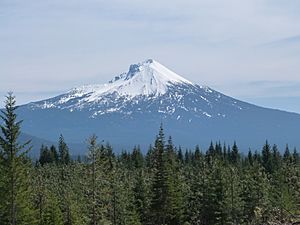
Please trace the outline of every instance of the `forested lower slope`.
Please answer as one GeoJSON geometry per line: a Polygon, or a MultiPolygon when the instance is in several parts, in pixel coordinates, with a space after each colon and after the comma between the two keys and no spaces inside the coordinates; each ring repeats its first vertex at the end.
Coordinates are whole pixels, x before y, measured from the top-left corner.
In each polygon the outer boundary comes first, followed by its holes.
{"type": "Polygon", "coordinates": [[[201,150],[198,146],[192,151],[183,151],[180,147],[176,148],[172,142],[172,138],[165,138],[162,125],[153,145],[149,149],[146,155],[142,154],[138,146],[131,151],[115,155],[111,145],[97,144],[97,136],[90,136],[87,156],[72,160],[63,136],[60,137],[58,148],[42,146],[39,161],[33,162],[27,157],[29,144],[22,144],[18,142],[21,122],[17,122],[15,100],[13,96],[9,95],[6,102],[6,108],[2,114],[3,123],[0,144],[0,224],[7,225],[68,225],[113,224],[136,225],[140,224],[151,225],[179,225],[198,224],[202,225],[245,224],[253,225],[266,224],[291,224],[300,220],[297,216],[300,212],[300,158],[296,150],[290,151],[287,146],[282,156],[276,145],[272,146],[267,142],[263,145],[261,152],[249,152],[247,156],[240,155],[236,142],[230,147],[219,143],[211,144],[207,150],[201,150]]]}

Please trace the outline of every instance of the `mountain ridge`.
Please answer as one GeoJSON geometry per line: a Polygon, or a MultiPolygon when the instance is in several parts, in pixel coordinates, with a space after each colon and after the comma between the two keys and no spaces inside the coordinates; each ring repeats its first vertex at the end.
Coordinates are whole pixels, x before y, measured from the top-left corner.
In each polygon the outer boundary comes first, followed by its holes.
{"type": "Polygon", "coordinates": [[[245,151],[250,148],[258,148],[267,139],[282,146],[289,142],[292,146],[300,146],[300,142],[296,134],[300,132],[300,115],[261,107],[229,97],[208,87],[195,84],[176,74],[159,63],[153,60],[147,60],[141,63],[131,65],[128,71],[116,77],[106,84],[85,86],[73,89],[66,93],[49,99],[28,104],[20,107],[19,111],[22,119],[26,121],[24,126],[26,133],[45,139],[54,140],[62,132],[70,142],[81,142],[89,136],[94,133],[104,140],[127,148],[139,144],[147,147],[153,140],[153,135],[157,130],[162,121],[169,132],[182,146],[192,147],[198,144],[205,146],[212,140],[230,143],[236,140],[245,151]]]}
{"type": "MultiPolygon", "coordinates": [[[[97,101],[103,95],[116,93],[120,96],[125,96],[128,98],[133,98],[140,95],[147,96],[157,96],[162,95],[166,93],[169,86],[173,84],[178,84],[195,85],[195,84],[180,76],[175,73],[162,65],[153,59],[149,59],[141,63],[135,64],[130,65],[128,72],[123,73],[111,80],[107,83],[103,84],[85,85],[78,87],[76,87],[67,92],[68,97],[61,98],[58,103],[64,103],[78,97],[82,97],[84,95],[89,95],[86,101],[89,102],[97,101]]],[[[56,105],[47,104],[45,100],[43,100],[36,103],[44,102],[44,106],[39,106],[41,107],[50,108],[56,105]]]]}

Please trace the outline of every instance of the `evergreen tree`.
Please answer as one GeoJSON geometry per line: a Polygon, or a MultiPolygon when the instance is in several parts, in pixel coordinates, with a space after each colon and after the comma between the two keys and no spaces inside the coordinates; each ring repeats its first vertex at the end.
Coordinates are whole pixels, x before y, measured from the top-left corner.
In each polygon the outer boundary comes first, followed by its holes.
{"type": "Polygon", "coordinates": [[[244,203],[243,208],[243,220],[248,224],[261,224],[265,219],[268,215],[269,205],[270,203],[269,198],[270,184],[265,171],[263,167],[262,167],[255,161],[254,165],[248,168],[245,168],[245,171],[243,171],[241,181],[242,187],[241,198],[244,203]]]}
{"type": "Polygon", "coordinates": [[[296,164],[296,165],[300,163],[300,157],[299,152],[298,154],[296,147],[293,152],[293,156],[292,154],[294,164],[296,164]]]}
{"type": "Polygon", "coordinates": [[[223,149],[223,158],[221,158],[225,161],[227,161],[227,156],[228,158],[227,154],[227,150],[226,145],[224,142],[223,149]]]}
{"type": "Polygon", "coordinates": [[[90,138],[89,143],[88,164],[86,170],[85,184],[86,199],[88,211],[88,216],[89,224],[95,225],[98,224],[105,224],[110,221],[115,225],[117,208],[116,203],[117,196],[116,190],[117,186],[115,181],[116,173],[115,163],[112,152],[112,148],[107,144],[106,146],[98,145],[96,141],[97,139],[95,135],[90,138]]]}
{"type": "Polygon", "coordinates": [[[210,164],[215,157],[216,156],[215,151],[215,149],[213,145],[213,142],[211,141],[209,148],[206,153],[205,157],[208,163],[210,164]]]}
{"type": "Polygon", "coordinates": [[[251,166],[253,166],[253,157],[252,152],[250,149],[248,152],[248,158],[247,158],[250,165],[251,166]]]}
{"type": "Polygon", "coordinates": [[[154,167],[154,158],[155,160],[154,150],[152,146],[153,145],[150,145],[147,152],[145,159],[146,163],[146,166],[151,169],[154,167]]]}
{"type": "Polygon", "coordinates": [[[40,225],[63,225],[63,215],[59,207],[59,203],[57,199],[54,196],[50,195],[50,197],[49,195],[45,204],[45,207],[40,225]]]}
{"type": "Polygon", "coordinates": [[[232,148],[230,159],[231,157],[231,162],[234,164],[238,164],[239,160],[240,162],[240,157],[239,150],[235,141],[232,148]]]}
{"type": "Polygon", "coordinates": [[[18,139],[20,135],[20,126],[22,121],[17,121],[16,109],[17,109],[15,97],[9,92],[5,102],[5,110],[2,111],[1,119],[3,120],[3,125],[0,126],[1,127],[2,135],[0,135],[0,169],[1,173],[0,188],[0,224],[20,225],[31,224],[35,224],[35,212],[33,209],[29,174],[30,170],[30,162],[26,155],[31,148],[27,148],[30,141],[23,144],[18,143],[18,139]]]}
{"type": "Polygon", "coordinates": [[[262,163],[262,158],[260,154],[259,155],[258,151],[255,151],[253,156],[253,160],[258,163],[262,163]]]}
{"type": "Polygon", "coordinates": [[[126,171],[123,167],[123,165],[118,166],[120,167],[114,169],[113,178],[111,185],[112,194],[111,199],[111,207],[109,211],[112,224],[134,224],[139,225],[141,224],[140,219],[141,219],[135,204],[134,187],[135,186],[130,174],[132,174],[128,170],[126,171]]]}
{"type": "Polygon", "coordinates": [[[192,158],[194,158],[194,162],[196,163],[200,162],[200,161],[202,157],[202,155],[199,145],[197,145],[195,149],[194,157],[192,158]]]}
{"type": "Polygon", "coordinates": [[[264,146],[263,145],[262,156],[262,164],[265,169],[268,173],[272,173],[273,171],[272,162],[272,158],[271,149],[269,144],[267,140],[264,146]]]}
{"type": "Polygon", "coordinates": [[[164,138],[164,134],[162,124],[158,135],[155,141],[154,150],[154,166],[153,170],[154,174],[152,188],[152,197],[150,207],[150,211],[152,219],[152,224],[158,225],[162,225],[166,224],[167,198],[166,199],[167,193],[167,173],[165,165],[164,150],[165,143],[164,138]]]}
{"type": "Polygon", "coordinates": [[[138,169],[143,167],[144,165],[144,158],[142,154],[139,145],[138,147],[134,147],[131,157],[131,158],[134,168],[138,169]]]}
{"type": "Polygon", "coordinates": [[[204,224],[205,218],[205,202],[207,190],[208,176],[207,178],[208,173],[208,169],[205,161],[203,160],[199,162],[192,167],[192,169],[190,177],[186,182],[188,182],[190,191],[187,200],[187,206],[185,214],[187,214],[188,219],[191,224],[200,225],[200,224],[204,224]]]}
{"type": "Polygon", "coordinates": [[[180,163],[183,163],[183,155],[182,151],[181,146],[179,146],[177,156],[180,163]]]}
{"type": "Polygon", "coordinates": [[[59,162],[62,164],[69,164],[71,160],[70,157],[69,153],[69,149],[64,139],[63,135],[60,135],[59,140],[58,146],[59,154],[59,162]]]}
{"type": "Polygon", "coordinates": [[[192,154],[192,152],[190,150],[186,149],[185,153],[185,157],[184,162],[186,164],[188,164],[192,162],[192,157],[193,159],[192,154]]]}
{"type": "Polygon", "coordinates": [[[271,180],[271,185],[270,200],[273,208],[272,217],[275,218],[279,218],[277,219],[283,222],[285,220],[285,216],[286,212],[292,212],[294,208],[293,207],[295,206],[294,201],[294,197],[292,192],[289,186],[288,181],[286,178],[290,175],[286,174],[289,169],[286,168],[286,164],[283,164],[281,168],[277,168],[279,169],[272,175],[271,180]]]}
{"type": "Polygon", "coordinates": [[[59,207],[62,214],[63,220],[63,225],[76,225],[85,224],[86,220],[83,213],[86,208],[82,206],[84,190],[85,190],[83,184],[85,180],[80,180],[84,175],[83,171],[79,172],[77,170],[82,166],[78,163],[73,163],[68,165],[64,164],[55,165],[57,164],[51,164],[54,170],[55,174],[52,175],[56,177],[51,178],[56,181],[55,194],[56,200],[58,201],[59,207]],[[79,187],[78,184],[83,185],[79,187]]]}
{"type": "Polygon", "coordinates": [[[283,157],[283,158],[285,162],[292,162],[292,159],[290,151],[288,145],[286,145],[285,151],[283,157]]]}
{"type": "Polygon", "coordinates": [[[53,145],[52,144],[50,148],[50,152],[51,162],[59,163],[57,162],[59,162],[59,158],[58,153],[55,146],[53,145]]]}
{"type": "Polygon", "coordinates": [[[42,166],[47,163],[51,163],[52,161],[51,153],[48,148],[47,146],[42,145],[40,149],[40,155],[39,162],[41,166],[42,164],[42,166]]]}
{"type": "Polygon", "coordinates": [[[273,145],[272,150],[271,163],[272,171],[274,172],[278,170],[279,170],[280,166],[281,168],[281,164],[282,158],[281,160],[281,155],[276,145],[273,145]]]}
{"type": "Polygon", "coordinates": [[[227,220],[225,213],[226,213],[225,202],[226,201],[225,196],[225,191],[226,191],[222,173],[219,162],[215,161],[212,165],[211,169],[211,173],[209,174],[207,186],[207,191],[204,196],[204,218],[205,224],[225,224],[227,220]]]}
{"type": "Polygon", "coordinates": [[[222,146],[220,140],[217,144],[216,142],[215,149],[215,155],[220,158],[222,157],[222,146]]]}
{"type": "Polygon", "coordinates": [[[146,173],[145,175],[145,173],[142,169],[138,171],[136,179],[134,183],[133,191],[134,197],[134,204],[140,221],[144,224],[147,222],[147,218],[149,214],[148,210],[149,206],[148,197],[148,193],[147,186],[145,180],[146,173]]]}
{"type": "Polygon", "coordinates": [[[100,194],[97,187],[98,185],[98,180],[100,179],[99,174],[99,167],[98,163],[99,157],[99,148],[97,145],[97,137],[94,135],[90,138],[89,143],[89,148],[88,159],[89,163],[88,168],[88,174],[87,174],[89,179],[88,182],[88,189],[87,187],[89,199],[88,201],[90,205],[89,207],[90,213],[89,220],[89,224],[93,225],[97,225],[101,219],[103,217],[102,212],[101,204],[99,204],[100,194]]]}
{"type": "Polygon", "coordinates": [[[38,211],[38,224],[41,225],[43,224],[43,217],[45,205],[46,197],[46,186],[44,180],[45,175],[42,166],[38,165],[35,170],[34,172],[33,187],[34,193],[35,207],[38,211]]]}
{"type": "Polygon", "coordinates": [[[228,220],[229,224],[241,224],[242,222],[242,215],[243,213],[242,208],[245,203],[243,201],[241,197],[242,192],[241,179],[239,175],[240,172],[238,167],[231,167],[231,166],[228,168],[223,168],[227,170],[225,170],[227,179],[225,181],[225,185],[226,189],[225,196],[226,199],[225,204],[225,215],[228,216],[228,220]]]}
{"type": "Polygon", "coordinates": [[[182,224],[183,213],[183,209],[182,204],[183,206],[182,181],[180,178],[180,170],[177,158],[176,159],[176,154],[171,137],[170,136],[166,147],[165,158],[165,163],[167,183],[166,182],[167,188],[166,186],[167,191],[166,196],[166,216],[167,224],[178,225],[182,224]]]}

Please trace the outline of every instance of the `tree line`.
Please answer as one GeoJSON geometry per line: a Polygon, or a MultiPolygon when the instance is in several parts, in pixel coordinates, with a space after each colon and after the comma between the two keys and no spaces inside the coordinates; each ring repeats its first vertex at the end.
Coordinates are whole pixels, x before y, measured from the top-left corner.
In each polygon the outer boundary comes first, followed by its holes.
{"type": "Polygon", "coordinates": [[[296,149],[290,150],[288,145],[282,155],[276,145],[271,145],[266,141],[261,150],[242,155],[236,143],[231,146],[219,143],[211,143],[207,150],[202,151],[198,145],[192,150],[185,150],[175,147],[171,137],[165,137],[162,125],[153,143],[144,155],[138,145],[131,151],[124,151],[117,155],[109,144],[99,144],[95,135],[89,138],[86,158],[71,159],[68,147],[62,135],[59,137],[58,146],[41,146],[39,159],[34,161],[28,157],[30,142],[18,143],[21,122],[17,120],[15,96],[8,94],[2,116],[0,142],[0,224],[7,225],[137,225],[213,225],[236,224],[248,225],[273,224],[291,224],[299,222],[300,208],[300,156],[296,149]]]}

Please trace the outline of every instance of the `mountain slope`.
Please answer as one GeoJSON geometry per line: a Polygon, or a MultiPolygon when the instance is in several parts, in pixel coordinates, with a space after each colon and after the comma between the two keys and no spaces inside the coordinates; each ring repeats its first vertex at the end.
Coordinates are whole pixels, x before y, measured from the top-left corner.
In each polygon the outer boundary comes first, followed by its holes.
{"type": "Polygon", "coordinates": [[[235,139],[246,152],[249,147],[258,148],[267,139],[282,146],[289,142],[292,146],[300,146],[300,142],[297,135],[299,133],[300,115],[271,109],[267,109],[243,102],[227,96],[208,87],[195,84],[176,74],[154,60],[148,60],[142,63],[131,65],[128,72],[117,76],[107,84],[99,85],[92,85],[75,88],[65,94],[49,99],[24,105],[19,108],[19,114],[25,121],[23,125],[25,132],[49,140],[56,140],[60,133],[64,134],[67,140],[74,143],[80,143],[93,133],[97,134],[101,140],[109,141],[114,144],[118,150],[131,147],[137,143],[145,147],[152,143],[160,123],[163,122],[166,129],[166,133],[172,135],[176,143],[190,148],[200,143],[205,148],[211,140],[232,143],[235,139]]]}

